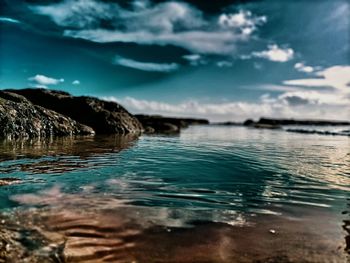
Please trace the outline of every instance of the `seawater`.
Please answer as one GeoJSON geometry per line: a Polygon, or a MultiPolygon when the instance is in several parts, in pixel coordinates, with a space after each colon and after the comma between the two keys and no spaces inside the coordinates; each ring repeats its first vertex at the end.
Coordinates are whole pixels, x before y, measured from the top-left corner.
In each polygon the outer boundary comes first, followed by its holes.
{"type": "MultiPolygon", "coordinates": [[[[70,212],[90,226],[101,223],[98,218],[105,223],[113,218],[125,226],[133,225],[132,229],[142,236],[133,241],[126,255],[136,261],[147,262],[157,258],[150,245],[145,246],[147,238],[168,245],[158,254],[165,261],[180,262],[184,259],[176,251],[182,243],[186,244],[186,233],[180,240],[169,234],[182,228],[203,240],[209,250],[222,241],[206,244],[204,230],[214,237],[221,231],[227,232],[225,250],[221,256],[214,254],[213,258],[206,258],[202,247],[194,246],[189,254],[182,254],[190,262],[210,262],[215,259],[221,262],[232,262],[232,258],[242,262],[273,257],[287,262],[300,259],[300,253],[287,252],[301,240],[302,251],[309,255],[311,261],[333,260],[341,262],[347,258],[349,253],[350,143],[349,137],[290,133],[280,130],[262,130],[243,127],[211,126],[193,126],[182,131],[179,135],[167,136],[156,135],[137,138],[130,136],[105,136],[16,141],[1,141],[0,146],[0,178],[17,178],[17,183],[0,187],[0,210],[4,216],[17,221],[20,214],[25,215],[31,223],[21,223],[23,228],[29,229],[34,226],[69,237],[66,231],[52,226],[70,222],[70,212]],[[286,244],[286,248],[275,255],[273,242],[281,242],[282,238],[286,244]],[[248,244],[256,239],[269,240],[266,244],[250,248],[248,244]],[[158,227],[166,229],[162,235],[144,233],[158,227]],[[49,226],[36,223],[44,218],[50,222],[49,226]],[[241,246],[241,251],[247,250],[245,256],[234,248],[241,246]],[[61,218],[57,223],[51,218],[61,218]]],[[[71,247],[67,246],[64,260],[88,260],[71,247]]],[[[108,259],[109,254],[96,252],[97,242],[89,251],[94,255],[89,260],[108,259]]],[[[74,238],[93,238],[95,243],[98,235],[78,231],[74,238]]],[[[105,233],[115,233],[112,228],[105,233]]]]}

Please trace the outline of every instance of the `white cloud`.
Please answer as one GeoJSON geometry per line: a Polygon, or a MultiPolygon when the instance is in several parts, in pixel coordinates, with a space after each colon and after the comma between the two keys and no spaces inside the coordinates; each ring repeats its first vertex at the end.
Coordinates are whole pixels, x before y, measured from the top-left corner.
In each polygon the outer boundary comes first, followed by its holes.
{"type": "Polygon", "coordinates": [[[78,80],[74,80],[72,83],[72,85],[80,85],[80,81],[78,80]]]}
{"type": "Polygon", "coordinates": [[[299,62],[295,64],[294,67],[297,70],[301,72],[310,73],[312,73],[314,70],[314,68],[310,66],[307,66],[303,63],[301,62],[299,62]]]}
{"type": "Polygon", "coordinates": [[[232,67],[233,65],[234,64],[230,61],[218,61],[216,64],[217,66],[221,68],[226,67],[232,67]]]}
{"type": "Polygon", "coordinates": [[[306,118],[325,119],[346,120],[350,117],[348,112],[349,108],[350,99],[345,97],[341,101],[338,95],[330,96],[326,93],[322,94],[315,92],[303,92],[287,92],[275,97],[271,97],[267,94],[263,95],[259,101],[254,103],[241,101],[217,103],[202,103],[195,100],[185,101],[181,103],[174,104],[156,101],[142,100],[134,98],[128,97],[119,100],[114,97],[104,97],[103,99],[119,102],[129,110],[134,113],[159,114],[169,116],[198,117],[203,118],[207,118],[213,121],[225,121],[229,120],[236,121],[242,121],[248,118],[258,118],[263,116],[267,117],[286,118],[306,118]]]}
{"type": "Polygon", "coordinates": [[[208,63],[208,62],[202,55],[196,54],[190,54],[188,55],[184,55],[183,58],[188,61],[190,65],[195,66],[204,65],[208,63]]]}
{"type": "Polygon", "coordinates": [[[30,87],[35,88],[42,89],[46,89],[49,88],[45,85],[43,85],[32,83],[31,82],[30,87]]]}
{"type": "Polygon", "coordinates": [[[259,85],[254,85],[244,86],[245,89],[261,90],[265,91],[280,92],[284,92],[299,91],[303,91],[304,89],[300,87],[296,87],[283,85],[267,84],[261,84],[259,85]]]}
{"type": "MultiPolygon", "coordinates": [[[[176,116],[208,118],[212,121],[242,121],[248,118],[258,118],[262,116],[278,118],[303,118],[341,120],[348,120],[350,117],[350,85],[350,66],[333,66],[325,69],[320,70],[315,73],[319,78],[315,78],[284,81],[282,85],[265,84],[258,86],[246,86],[241,88],[265,90],[274,94],[278,93],[280,94],[272,96],[268,93],[262,96],[255,102],[238,101],[224,102],[203,102],[196,100],[183,101],[177,104],[139,99],[128,97],[117,101],[123,105],[133,113],[158,114],[172,116],[176,116]],[[333,89],[320,89],[320,86],[326,86],[333,87],[333,89]]],[[[103,98],[116,101],[114,97],[103,98]]]]}
{"type": "Polygon", "coordinates": [[[188,55],[184,55],[183,58],[187,60],[192,62],[193,61],[197,61],[201,59],[202,57],[201,55],[197,54],[190,54],[188,55]]]}
{"type": "Polygon", "coordinates": [[[289,85],[293,85],[311,87],[331,87],[340,92],[350,93],[350,66],[344,65],[346,66],[337,65],[339,66],[333,66],[320,71],[316,72],[316,76],[319,76],[319,78],[310,78],[304,79],[288,80],[283,82],[284,84],[289,85]]]}
{"type": "Polygon", "coordinates": [[[128,32],[114,31],[102,29],[95,29],[91,30],[81,30],[79,31],[65,30],[64,35],[69,37],[86,39],[91,41],[104,43],[113,42],[135,43],[147,45],[172,45],[181,47],[197,53],[226,54],[233,52],[235,48],[235,43],[238,41],[247,40],[243,36],[229,31],[216,31],[208,32],[199,30],[195,31],[194,30],[190,31],[171,33],[156,33],[143,30],[144,31],[128,32]]]}
{"type": "Polygon", "coordinates": [[[127,97],[125,99],[119,100],[113,97],[105,97],[102,99],[116,101],[120,103],[132,112],[137,113],[160,114],[170,116],[178,116],[201,117],[208,118],[212,120],[219,120],[238,119],[242,120],[249,117],[265,113],[266,114],[270,114],[270,106],[256,104],[241,102],[219,103],[200,103],[197,101],[192,100],[183,102],[178,104],[172,104],[163,102],[143,100],[127,97]]]}
{"type": "Polygon", "coordinates": [[[64,79],[57,79],[49,77],[42,75],[38,74],[32,77],[28,78],[28,80],[32,82],[31,85],[32,87],[43,88],[47,88],[48,85],[56,85],[64,82],[64,79]]]}
{"type": "Polygon", "coordinates": [[[0,17],[0,22],[15,23],[20,23],[20,21],[12,18],[6,17],[0,17]]]}
{"type": "Polygon", "coordinates": [[[284,100],[290,104],[294,105],[293,104],[295,101],[298,104],[303,101],[303,104],[328,105],[327,104],[333,105],[344,106],[350,106],[349,103],[350,103],[350,99],[337,93],[326,91],[321,92],[319,91],[294,91],[292,92],[288,92],[283,94],[278,97],[278,99],[284,100]]]}
{"type": "Polygon", "coordinates": [[[277,46],[279,45],[274,44],[268,46],[268,50],[261,51],[257,52],[253,52],[250,56],[243,57],[243,59],[246,58],[255,57],[268,59],[268,60],[276,62],[286,62],[294,58],[294,50],[290,48],[281,48],[277,46]]]}
{"type": "Polygon", "coordinates": [[[171,72],[177,70],[179,67],[179,65],[175,63],[157,63],[141,62],[125,58],[118,56],[116,56],[114,60],[114,64],[136,69],[144,71],[157,72],[171,72]]]}
{"type": "Polygon", "coordinates": [[[112,19],[113,15],[112,13],[118,10],[118,5],[110,5],[102,2],[86,0],[67,0],[61,2],[49,5],[35,6],[30,6],[30,9],[34,12],[38,14],[45,15],[49,16],[57,25],[78,28],[97,26],[102,19],[112,19]]]}
{"type": "Polygon", "coordinates": [[[137,43],[147,45],[173,45],[185,48],[195,53],[225,54],[233,52],[237,42],[248,40],[253,32],[261,25],[266,22],[266,16],[258,17],[247,11],[241,11],[236,14],[224,14],[214,17],[204,17],[201,11],[186,3],[174,1],[152,4],[147,1],[134,1],[131,9],[126,9],[115,3],[100,2],[93,0],[66,0],[60,3],[42,6],[32,6],[31,9],[36,13],[49,16],[57,25],[71,28],[64,31],[64,35],[75,38],[81,38],[96,42],[114,42],[137,43]],[[100,25],[107,20],[113,29],[105,29],[100,25]]]}
{"type": "Polygon", "coordinates": [[[254,17],[250,11],[242,10],[241,9],[238,13],[232,14],[221,14],[218,19],[218,22],[221,27],[228,28],[239,29],[243,35],[251,35],[256,29],[257,31],[257,26],[266,23],[267,19],[267,17],[266,16],[254,17]]]}

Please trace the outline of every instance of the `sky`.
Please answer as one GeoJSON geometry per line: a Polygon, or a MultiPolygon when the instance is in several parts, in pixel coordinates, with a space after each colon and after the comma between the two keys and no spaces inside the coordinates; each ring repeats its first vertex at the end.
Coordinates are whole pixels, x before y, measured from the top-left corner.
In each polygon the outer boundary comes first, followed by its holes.
{"type": "Polygon", "coordinates": [[[190,0],[184,1],[148,0],[0,0],[0,89],[29,87],[64,90],[75,95],[89,95],[120,103],[133,113],[159,114],[169,116],[208,118],[212,121],[242,121],[248,118],[256,119],[260,117],[345,120],[350,120],[350,3],[346,0],[302,0],[288,1],[228,0],[216,1],[190,0]]]}

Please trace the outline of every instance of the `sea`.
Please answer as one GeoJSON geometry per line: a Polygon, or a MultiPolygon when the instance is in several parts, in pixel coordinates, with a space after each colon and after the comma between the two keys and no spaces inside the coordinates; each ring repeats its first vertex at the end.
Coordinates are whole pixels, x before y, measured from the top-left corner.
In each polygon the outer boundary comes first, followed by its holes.
{"type": "MultiPolygon", "coordinates": [[[[198,125],[183,129],[179,135],[164,135],[72,137],[25,140],[4,140],[0,142],[0,181],[7,182],[0,185],[0,262],[350,262],[350,137],[343,134],[303,134],[284,130],[256,129],[242,126],[198,125]]],[[[349,130],[350,127],[336,127],[340,130],[349,130]]]]}

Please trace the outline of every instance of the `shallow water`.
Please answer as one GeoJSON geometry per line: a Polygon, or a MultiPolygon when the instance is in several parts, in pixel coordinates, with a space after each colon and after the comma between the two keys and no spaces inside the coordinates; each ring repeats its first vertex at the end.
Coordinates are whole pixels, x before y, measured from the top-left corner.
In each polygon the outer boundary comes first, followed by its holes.
{"type": "Polygon", "coordinates": [[[0,187],[0,205],[3,231],[9,230],[8,237],[15,236],[16,242],[11,246],[27,251],[13,256],[10,248],[7,257],[29,258],[34,262],[52,261],[131,262],[250,262],[254,261],[285,262],[346,262],[349,256],[350,242],[350,198],[350,139],[345,136],[325,136],[310,134],[296,134],[278,130],[260,130],[241,127],[195,126],[184,130],[177,136],[107,137],[64,138],[41,141],[5,141],[0,144],[0,178],[17,178],[12,184],[0,187]]]}

